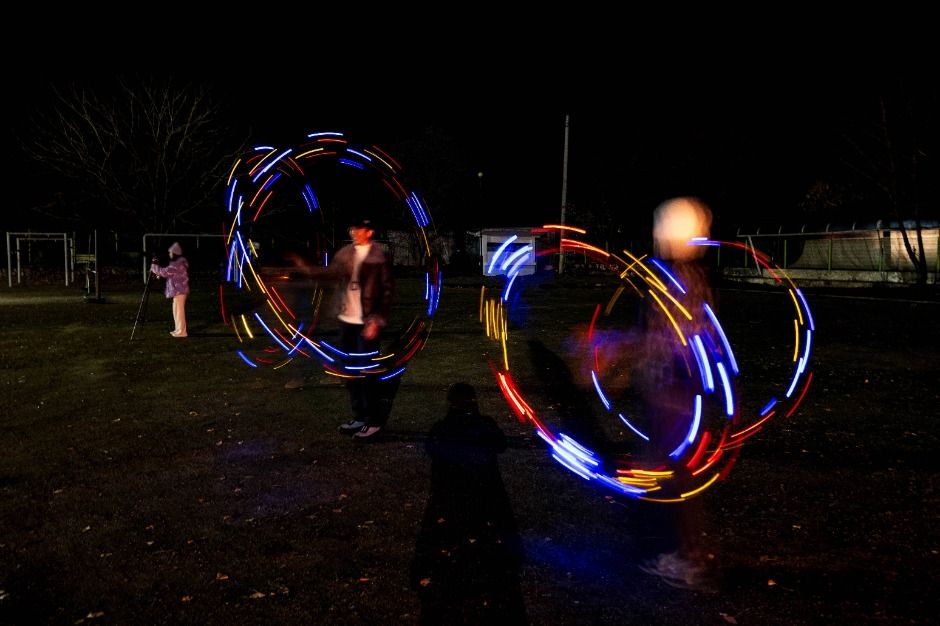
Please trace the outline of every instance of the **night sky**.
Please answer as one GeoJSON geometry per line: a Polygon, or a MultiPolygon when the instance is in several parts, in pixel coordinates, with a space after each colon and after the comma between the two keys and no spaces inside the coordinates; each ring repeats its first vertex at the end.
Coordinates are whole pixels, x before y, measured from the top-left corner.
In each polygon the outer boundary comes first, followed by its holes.
{"type": "MultiPolygon", "coordinates": [[[[343,129],[350,135],[401,152],[417,136],[430,130],[466,171],[468,193],[482,193],[488,217],[504,221],[556,218],[560,208],[566,114],[570,115],[569,139],[568,202],[575,205],[606,203],[623,212],[646,211],[672,195],[699,195],[740,215],[779,211],[791,206],[816,178],[825,175],[836,157],[840,136],[875,104],[875,92],[860,97],[838,85],[805,87],[792,82],[776,85],[767,82],[694,84],[664,80],[630,89],[627,84],[557,96],[544,89],[495,91],[487,98],[471,92],[408,99],[395,92],[321,93],[315,87],[287,82],[271,87],[269,98],[251,103],[235,102],[239,120],[250,120],[252,138],[276,138],[288,143],[310,130],[343,129]]],[[[420,154],[407,154],[406,167],[426,167],[420,154]]]]}
{"type": "MultiPolygon", "coordinates": [[[[859,129],[876,115],[879,95],[912,91],[936,100],[937,90],[918,69],[902,73],[846,71],[827,65],[766,68],[762,71],[724,65],[633,72],[633,65],[612,63],[559,66],[512,63],[475,68],[466,62],[450,73],[436,68],[395,65],[380,69],[342,71],[340,65],[313,56],[304,70],[251,66],[215,71],[202,67],[145,69],[137,74],[165,76],[210,87],[231,129],[234,143],[292,145],[314,130],[342,130],[354,141],[378,144],[399,158],[417,183],[437,184],[442,176],[450,186],[444,195],[427,189],[432,211],[466,216],[450,221],[462,228],[555,222],[560,214],[565,114],[570,115],[568,201],[573,213],[602,209],[624,228],[646,232],[650,212],[661,201],[680,195],[698,195],[714,209],[717,227],[761,223],[801,223],[826,217],[801,214],[796,208],[812,183],[839,175],[845,134],[859,129]]],[[[106,84],[116,75],[100,69],[92,73],[62,71],[14,74],[22,98],[15,103],[10,130],[28,135],[28,111],[43,104],[50,83],[106,84]]],[[[36,180],[35,167],[17,151],[13,170],[23,172],[24,180],[36,180]]],[[[29,204],[56,184],[48,178],[39,193],[21,190],[15,202],[29,204]]]]}

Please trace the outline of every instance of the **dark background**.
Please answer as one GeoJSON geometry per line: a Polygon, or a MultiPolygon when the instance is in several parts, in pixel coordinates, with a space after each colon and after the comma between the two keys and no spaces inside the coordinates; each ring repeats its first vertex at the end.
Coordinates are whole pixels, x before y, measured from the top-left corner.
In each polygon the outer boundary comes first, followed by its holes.
{"type": "MultiPolygon", "coordinates": [[[[733,41],[701,32],[691,39],[667,28],[657,40],[631,40],[641,25],[614,38],[592,31],[571,31],[567,39],[507,42],[499,37],[513,31],[506,23],[491,23],[472,46],[442,45],[454,32],[439,29],[415,38],[372,38],[356,31],[339,33],[340,44],[316,31],[304,37],[245,37],[229,48],[220,32],[196,52],[185,28],[157,45],[141,45],[128,51],[128,34],[112,34],[122,45],[111,46],[99,39],[70,50],[77,56],[55,64],[12,67],[8,82],[10,104],[11,204],[27,212],[55,190],[58,181],[39,170],[19,146],[31,131],[31,114],[49,104],[49,85],[77,84],[107,91],[117,78],[160,77],[210,88],[230,132],[233,150],[242,143],[291,146],[316,130],[342,130],[352,140],[381,146],[400,159],[440,225],[460,229],[556,222],[560,214],[565,115],[570,115],[568,220],[622,233],[648,233],[650,211],[662,201],[680,195],[697,195],[714,209],[718,233],[732,233],[742,225],[812,224],[890,218],[888,203],[853,169],[850,138],[864,137],[879,120],[879,103],[885,99],[902,109],[912,102],[928,119],[917,132],[930,135],[936,131],[937,89],[927,52],[915,30],[886,50],[876,40],[844,42],[845,33],[793,33],[777,45],[774,37],[753,28],[733,41]],[[851,201],[827,212],[804,203],[812,186],[821,181],[852,189],[851,201]],[[490,46],[488,31],[501,42],[490,46]]],[[[937,212],[934,182],[919,209],[929,217],[937,212]]]]}

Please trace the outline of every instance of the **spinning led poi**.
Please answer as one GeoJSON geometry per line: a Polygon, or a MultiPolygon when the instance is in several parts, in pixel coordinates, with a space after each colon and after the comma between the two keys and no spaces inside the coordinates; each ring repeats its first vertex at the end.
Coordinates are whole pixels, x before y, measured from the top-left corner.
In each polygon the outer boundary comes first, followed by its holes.
{"type": "MultiPolygon", "coordinates": [[[[505,283],[494,297],[481,290],[480,315],[488,336],[500,345],[501,359],[491,364],[500,389],[518,419],[532,423],[537,435],[547,443],[553,459],[578,476],[634,498],[660,502],[678,502],[700,494],[730,471],[744,441],[754,435],[775,415],[791,416],[806,393],[813,374],[808,370],[814,324],[806,299],[782,270],[753,248],[738,243],[699,238],[688,241],[688,245],[717,247],[725,245],[744,249],[788,292],[793,308],[793,348],[787,385],[764,403],[756,415],[743,415],[734,393],[739,370],[732,346],[709,302],[696,300],[666,262],[652,257],[637,257],[624,249],[622,257],[575,238],[585,230],[559,225],[547,225],[531,234],[558,233],[558,245],[541,251],[510,236],[491,257],[486,274],[505,274],[505,283]],[[591,385],[602,412],[616,417],[640,446],[665,451],[659,455],[598,452],[555,427],[532,406],[535,397],[527,397],[510,372],[510,320],[520,288],[517,280],[523,267],[537,256],[576,251],[613,271],[620,283],[605,305],[597,303],[586,334],[591,385]],[[648,302],[651,311],[660,316],[673,344],[671,355],[688,374],[683,391],[675,396],[687,403],[676,410],[681,429],[665,434],[639,422],[645,417],[618,406],[607,391],[613,373],[606,370],[599,355],[605,341],[596,328],[599,317],[608,317],[625,291],[648,302]]],[[[640,363],[638,367],[655,367],[657,363],[640,363]]]]}
{"type": "Polygon", "coordinates": [[[440,267],[429,242],[430,216],[421,198],[403,184],[399,162],[376,146],[353,143],[340,132],[318,132],[309,134],[304,142],[295,148],[256,147],[234,163],[226,185],[225,274],[219,290],[223,321],[232,328],[240,346],[236,353],[249,367],[270,366],[280,368],[298,357],[316,359],[330,375],[346,378],[378,377],[384,380],[403,374],[408,362],[426,342],[439,301],[442,285],[440,267]],[[259,259],[264,252],[263,237],[276,243],[289,236],[312,234],[317,245],[312,246],[323,277],[329,274],[329,252],[324,233],[331,218],[324,216],[321,191],[342,176],[352,176],[354,188],[370,182],[393,208],[399,211],[412,226],[424,273],[424,299],[414,316],[388,344],[384,350],[367,354],[347,353],[315,334],[324,292],[318,282],[314,288],[308,314],[301,313],[284,291],[291,289],[290,267],[273,272],[259,268],[259,259]]]}

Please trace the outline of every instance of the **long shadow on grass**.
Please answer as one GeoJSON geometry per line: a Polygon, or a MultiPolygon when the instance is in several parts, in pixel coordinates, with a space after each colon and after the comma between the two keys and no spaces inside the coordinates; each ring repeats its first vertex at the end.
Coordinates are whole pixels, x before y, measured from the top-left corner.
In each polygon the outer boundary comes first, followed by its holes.
{"type": "Polygon", "coordinates": [[[473,388],[466,383],[456,383],[448,393],[449,409],[446,417],[435,424],[429,433],[426,448],[431,460],[431,490],[411,569],[411,583],[420,595],[422,603],[421,624],[485,623],[526,624],[526,618],[519,581],[519,571],[523,556],[521,539],[497,462],[497,455],[506,450],[506,438],[493,419],[479,413],[473,388]]]}

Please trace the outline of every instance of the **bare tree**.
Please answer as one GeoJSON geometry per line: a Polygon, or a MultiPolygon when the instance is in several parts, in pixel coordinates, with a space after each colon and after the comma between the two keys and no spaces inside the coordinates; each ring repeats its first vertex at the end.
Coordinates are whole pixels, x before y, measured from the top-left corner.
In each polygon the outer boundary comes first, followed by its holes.
{"type": "Polygon", "coordinates": [[[210,212],[199,210],[221,202],[226,171],[240,147],[223,126],[218,106],[212,102],[206,87],[178,84],[171,80],[138,80],[131,82],[121,80],[115,90],[108,92],[76,85],[63,89],[53,88],[54,101],[51,107],[34,113],[29,136],[20,138],[30,155],[49,169],[70,181],[77,210],[83,221],[115,228],[140,228],[146,231],[165,232],[198,225],[210,212]]]}
{"type": "Polygon", "coordinates": [[[405,175],[420,193],[423,199],[432,209],[432,217],[437,227],[447,230],[461,230],[475,225],[483,208],[481,194],[473,192],[475,187],[481,184],[477,176],[478,168],[471,166],[464,156],[465,147],[440,127],[430,125],[401,142],[396,154],[406,166],[405,175]],[[476,208],[477,216],[470,215],[476,208]]]}
{"type": "Polygon", "coordinates": [[[923,211],[936,201],[935,163],[931,162],[934,157],[927,142],[935,138],[936,128],[930,128],[936,116],[937,94],[934,89],[924,93],[900,93],[891,97],[882,95],[878,98],[877,115],[857,133],[845,135],[845,139],[850,147],[845,164],[871,186],[876,196],[886,203],[897,222],[906,252],[916,271],[918,284],[925,285],[928,271],[922,234],[923,211]]]}

